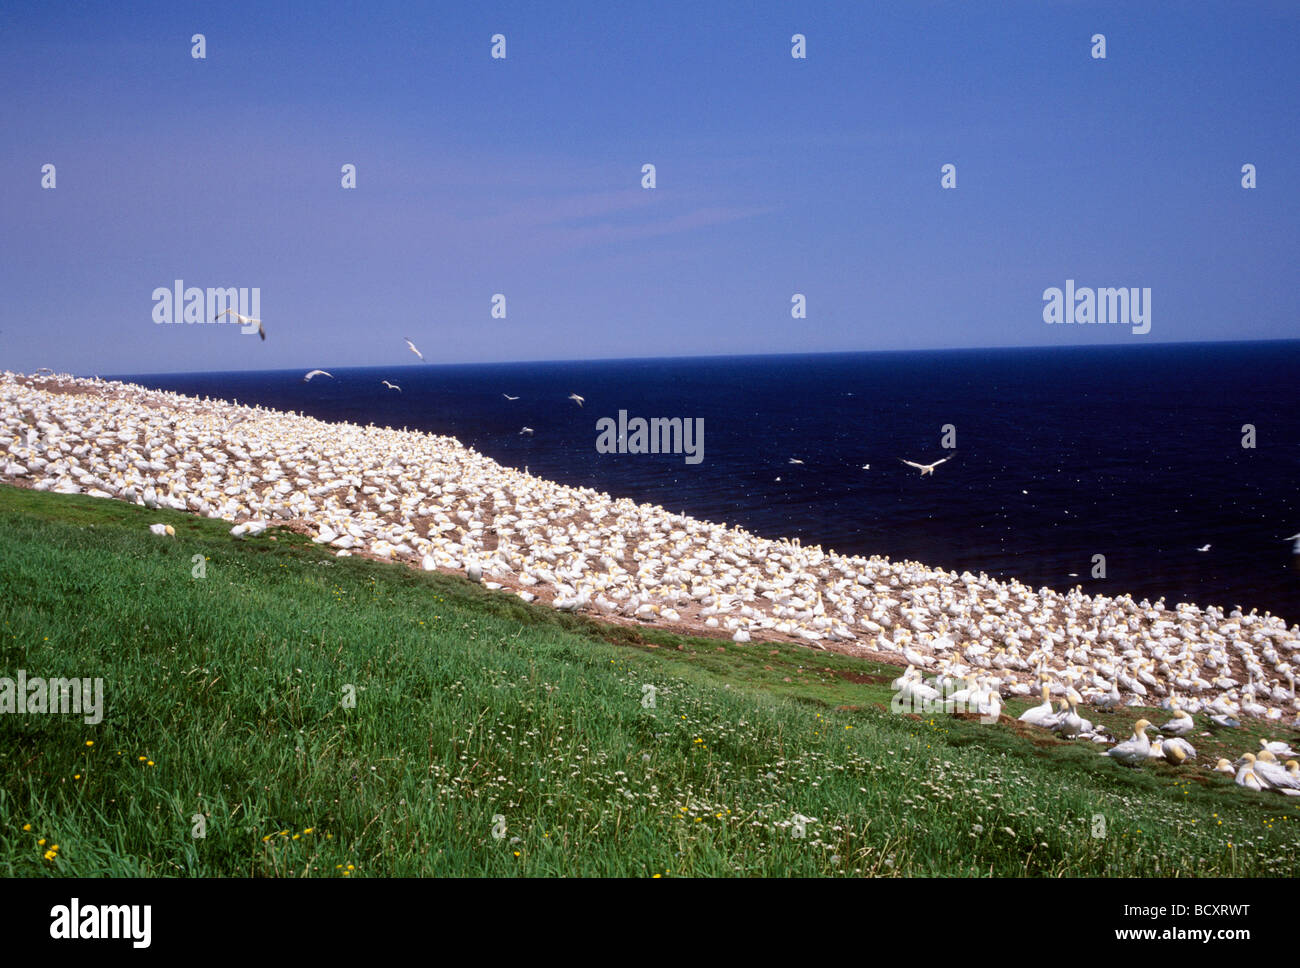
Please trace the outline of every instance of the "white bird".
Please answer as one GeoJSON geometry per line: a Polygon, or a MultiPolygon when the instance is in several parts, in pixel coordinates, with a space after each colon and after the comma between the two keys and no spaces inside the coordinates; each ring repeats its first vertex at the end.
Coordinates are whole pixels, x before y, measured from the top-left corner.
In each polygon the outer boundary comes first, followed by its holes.
{"type": "Polygon", "coordinates": [[[861,469],[865,470],[869,470],[871,465],[867,464],[863,464],[861,469]]]}
{"type": "Polygon", "coordinates": [[[1031,725],[1041,725],[1045,718],[1055,715],[1055,711],[1050,698],[1049,686],[1045,682],[1041,688],[1043,703],[1027,710],[1018,717],[1019,721],[1031,725]]]}
{"type": "Polygon", "coordinates": [[[580,396],[575,393],[571,393],[567,398],[574,401],[582,408],[585,398],[580,396]]]}
{"type": "Polygon", "coordinates": [[[314,377],[318,375],[323,375],[333,379],[332,374],[321,369],[314,369],[306,374],[304,377],[304,382],[308,382],[314,377]]]}
{"type": "Polygon", "coordinates": [[[1101,696],[1094,701],[1093,705],[1100,709],[1106,709],[1115,708],[1119,706],[1121,702],[1121,697],[1118,690],[1118,681],[1112,681],[1110,692],[1101,696]]]}
{"type": "Polygon", "coordinates": [[[1239,785],[1255,790],[1269,789],[1271,785],[1255,772],[1256,758],[1253,753],[1246,753],[1242,759],[1241,764],[1235,776],[1235,782],[1239,785]]]}
{"type": "Polygon", "coordinates": [[[1297,755],[1286,742],[1270,742],[1261,738],[1259,741],[1261,748],[1279,757],[1284,756],[1291,757],[1297,755]]]}
{"type": "Polygon", "coordinates": [[[1174,705],[1174,718],[1160,728],[1160,732],[1170,734],[1174,736],[1184,736],[1192,732],[1195,726],[1193,717],[1184,710],[1174,705]]]}
{"type": "Polygon", "coordinates": [[[1284,539],[1284,540],[1293,541],[1292,552],[1293,554],[1300,555],[1300,533],[1298,533],[1284,539]]]}
{"type": "Polygon", "coordinates": [[[932,475],[936,467],[949,460],[955,455],[955,450],[953,453],[942,459],[929,464],[922,464],[899,458],[899,460],[908,465],[921,471],[922,478],[928,474],[932,475]]]}
{"type": "Polygon", "coordinates": [[[1259,778],[1275,788],[1292,788],[1295,782],[1291,774],[1280,764],[1272,753],[1266,750],[1258,757],[1253,766],[1253,770],[1259,778]]]}
{"type": "Polygon", "coordinates": [[[534,429],[526,426],[519,431],[520,435],[534,435],[534,429]]]}
{"type": "Polygon", "coordinates": [[[153,534],[163,536],[174,536],[175,532],[173,526],[158,523],[150,526],[150,530],[153,534]]]}
{"type": "Polygon", "coordinates": [[[1186,739],[1176,738],[1166,738],[1160,743],[1165,759],[1173,765],[1181,765],[1185,759],[1194,759],[1198,756],[1195,749],[1186,739]]]}
{"type": "Polygon", "coordinates": [[[383,385],[392,390],[396,390],[401,393],[401,387],[393,384],[386,380],[382,380],[383,385]]]}
{"type": "Polygon", "coordinates": [[[1211,544],[1208,543],[1203,546],[1196,549],[1199,552],[1206,552],[1210,550],[1211,544]]]}
{"type": "Polygon", "coordinates": [[[233,315],[241,326],[247,326],[256,323],[261,340],[265,341],[266,335],[260,319],[245,316],[232,309],[227,309],[214,318],[213,322],[225,315],[229,314],[233,315]]]}
{"type": "Polygon", "coordinates": [[[1135,723],[1133,736],[1128,740],[1115,746],[1108,750],[1104,754],[1128,766],[1137,766],[1148,758],[1151,744],[1145,733],[1146,728],[1152,724],[1145,719],[1140,719],[1135,723]]]}
{"type": "Polygon", "coordinates": [[[1068,710],[1056,723],[1052,730],[1067,738],[1072,738],[1081,734],[1091,731],[1092,723],[1078,715],[1076,702],[1071,698],[1068,704],[1068,710]]]}
{"type": "Polygon", "coordinates": [[[511,396],[507,394],[503,393],[503,396],[509,401],[519,400],[519,396],[511,396]]]}
{"type": "Polygon", "coordinates": [[[792,458],[790,458],[788,463],[793,464],[800,465],[805,464],[803,460],[792,458]]]}
{"type": "Polygon", "coordinates": [[[404,339],[411,351],[423,362],[424,358],[422,354],[410,339],[404,337],[404,339]]]}

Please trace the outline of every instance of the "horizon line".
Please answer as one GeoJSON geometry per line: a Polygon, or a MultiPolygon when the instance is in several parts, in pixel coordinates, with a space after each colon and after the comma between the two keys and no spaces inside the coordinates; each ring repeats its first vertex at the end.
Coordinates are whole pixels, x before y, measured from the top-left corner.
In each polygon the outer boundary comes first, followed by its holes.
{"type": "MultiPolygon", "coordinates": [[[[728,354],[706,353],[671,356],[641,356],[449,362],[445,363],[341,364],[326,363],[325,367],[363,369],[391,366],[402,369],[414,369],[422,366],[457,367],[634,362],[653,362],[699,360],[744,360],[774,358],[843,356],[901,353],[940,353],[986,351],[1044,351],[1103,350],[1134,348],[1253,345],[1300,343],[1300,337],[1291,338],[1145,341],[1137,343],[1110,342],[1101,344],[1029,345],[1018,344],[1006,345],[915,348],[900,348],[728,354]]],[[[292,372],[304,367],[300,366],[230,370],[175,370],[99,375],[88,373],[71,375],[79,377],[119,380],[127,377],[174,376],[199,375],[213,373],[260,373],[292,372]]]]}

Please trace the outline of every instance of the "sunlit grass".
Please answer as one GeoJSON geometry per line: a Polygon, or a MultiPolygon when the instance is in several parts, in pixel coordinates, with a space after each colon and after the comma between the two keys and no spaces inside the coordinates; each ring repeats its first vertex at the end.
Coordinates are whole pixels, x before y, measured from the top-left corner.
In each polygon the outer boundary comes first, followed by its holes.
{"type": "Polygon", "coordinates": [[[106,710],[97,727],[74,716],[0,715],[0,876],[477,876],[1294,875],[1299,810],[1280,796],[1242,791],[1224,777],[1164,767],[1124,770],[1086,743],[1067,744],[951,717],[903,717],[888,713],[890,668],[793,646],[747,645],[612,628],[523,603],[460,579],[352,558],[340,559],[288,531],[240,542],[221,523],[103,500],[0,489],[0,675],[104,677],[106,710]],[[176,538],[154,537],[146,528],[157,520],[175,525],[176,538]],[[195,554],[202,557],[207,577],[192,578],[195,554]],[[653,707],[643,705],[645,683],[655,686],[653,707]],[[1096,814],[1104,817],[1105,836],[1093,837],[1096,814]]]}

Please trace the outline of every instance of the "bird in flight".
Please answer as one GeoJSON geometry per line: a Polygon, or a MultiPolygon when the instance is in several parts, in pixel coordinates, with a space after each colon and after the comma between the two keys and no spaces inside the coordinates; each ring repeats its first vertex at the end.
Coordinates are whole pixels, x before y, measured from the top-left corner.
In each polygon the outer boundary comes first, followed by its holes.
{"type": "Polygon", "coordinates": [[[869,470],[870,468],[870,464],[864,464],[861,469],[864,470],[869,470]]]}
{"type": "Polygon", "coordinates": [[[323,375],[333,379],[333,375],[328,372],[321,369],[314,369],[306,374],[304,377],[304,382],[309,382],[314,377],[318,375],[323,375]]]}
{"type": "Polygon", "coordinates": [[[531,435],[535,434],[533,428],[525,426],[520,430],[520,435],[531,435]]]}
{"type": "Polygon", "coordinates": [[[511,396],[507,394],[503,393],[503,397],[509,401],[519,400],[519,396],[511,396]]]}
{"type": "Polygon", "coordinates": [[[1208,552],[1212,545],[1208,543],[1203,546],[1196,549],[1199,552],[1208,552]]]}
{"type": "Polygon", "coordinates": [[[955,451],[947,457],[929,464],[922,464],[899,458],[904,463],[921,471],[921,476],[932,475],[936,467],[949,460],[955,455],[955,451]]]}
{"type": "Polygon", "coordinates": [[[792,458],[788,459],[790,464],[800,465],[804,464],[804,461],[799,459],[792,458]]]}
{"type": "Polygon", "coordinates": [[[404,338],[410,350],[423,362],[424,358],[422,354],[415,345],[409,338],[404,338]]]}
{"type": "Polygon", "coordinates": [[[577,393],[571,393],[567,399],[573,400],[581,407],[583,406],[585,398],[576,394],[577,393]]]}
{"type": "Polygon", "coordinates": [[[265,341],[266,335],[261,320],[256,318],[245,316],[232,309],[228,308],[214,318],[213,322],[228,314],[232,314],[241,326],[257,325],[257,331],[262,341],[265,341]]]}
{"type": "Polygon", "coordinates": [[[387,388],[401,392],[401,387],[391,383],[385,379],[381,381],[387,388]]]}

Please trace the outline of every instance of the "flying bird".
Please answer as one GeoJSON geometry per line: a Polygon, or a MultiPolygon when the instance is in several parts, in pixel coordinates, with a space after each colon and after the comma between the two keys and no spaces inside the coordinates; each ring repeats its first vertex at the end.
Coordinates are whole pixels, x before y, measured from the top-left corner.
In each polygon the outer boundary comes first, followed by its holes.
{"type": "Polygon", "coordinates": [[[308,382],[318,375],[323,375],[333,379],[332,374],[321,369],[314,369],[306,374],[303,378],[304,382],[308,382]]]}
{"type": "Polygon", "coordinates": [[[1290,536],[1283,540],[1294,541],[1292,549],[1292,554],[1300,555],[1300,533],[1290,536]]]}
{"type": "Polygon", "coordinates": [[[568,398],[575,401],[582,408],[585,398],[580,396],[575,393],[571,393],[568,398]]]}
{"type": "Polygon", "coordinates": [[[503,397],[509,401],[519,400],[519,396],[511,396],[507,394],[503,393],[503,397]]]}
{"type": "Polygon", "coordinates": [[[1208,543],[1203,546],[1196,549],[1199,552],[1208,552],[1212,545],[1208,543]]]}
{"type": "Polygon", "coordinates": [[[247,326],[257,323],[257,330],[262,341],[265,341],[266,335],[261,320],[256,318],[245,316],[232,309],[228,308],[214,318],[213,322],[228,314],[232,314],[241,326],[247,326]]]}
{"type": "Polygon", "coordinates": [[[396,390],[401,393],[401,387],[393,384],[386,380],[382,380],[383,385],[392,390],[396,390]]]}
{"type": "Polygon", "coordinates": [[[864,464],[861,469],[864,470],[869,470],[870,468],[870,464],[864,464]]]}
{"type": "Polygon", "coordinates": [[[929,464],[922,464],[899,458],[904,463],[921,471],[921,476],[932,475],[936,467],[949,460],[955,455],[955,451],[947,457],[929,464]]]}
{"type": "Polygon", "coordinates": [[[422,354],[415,345],[409,338],[404,338],[410,350],[423,362],[424,358],[422,354]]]}
{"type": "Polygon", "coordinates": [[[534,429],[526,426],[520,430],[520,435],[534,435],[534,429]]]}
{"type": "Polygon", "coordinates": [[[788,459],[790,464],[800,465],[804,464],[804,461],[799,459],[792,458],[788,459]]]}

